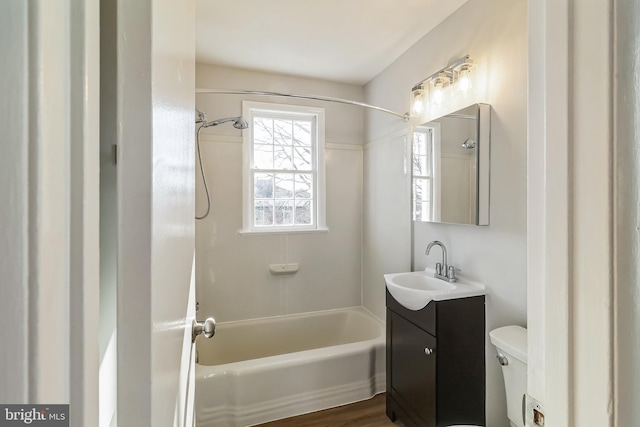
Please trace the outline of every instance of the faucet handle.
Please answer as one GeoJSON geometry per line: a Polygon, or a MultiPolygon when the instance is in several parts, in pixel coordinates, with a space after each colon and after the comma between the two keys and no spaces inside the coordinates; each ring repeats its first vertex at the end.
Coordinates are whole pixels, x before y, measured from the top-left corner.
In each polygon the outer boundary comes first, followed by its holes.
{"type": "Polygon", "coordinates": [[[450,281],[455,281],[456,279],[455,274],[455,270],[454,266],[448,266],[448,269],[447,276],[450,281]]]}
{"type": "Polygon", "coordinates": [[[442,264],[440,263],[436,263],[435,266],[435,274],[438,275],[442,275],[442,264]]]}

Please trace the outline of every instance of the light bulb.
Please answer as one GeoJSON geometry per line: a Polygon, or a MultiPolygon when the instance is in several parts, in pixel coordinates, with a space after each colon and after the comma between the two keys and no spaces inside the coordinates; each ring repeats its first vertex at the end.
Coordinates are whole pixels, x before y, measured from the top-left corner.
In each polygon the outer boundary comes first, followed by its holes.
{"type": "Polygon", "coordinates": [[[434,79],[433,84],[433,88],[432,101],[435,106],[440,107],[444,103],[445,99],[445,88],[451,84],[451,79],[446,73],[442,72],[434,79]]]}
{"type": "Polygon", "coordinates": [[[420,116],[424,112],[425,106],[425,98],[424,91],[423,87],[419,87],[412,89],[412,96],[411,109],[412,113],[416,116],[420,116]]]}
{"type": "Polygon", "coordinates": [[[424,110],[422,99],[418,98],[417,97],[414,101],[413,108],[413,112],[417,115],[421,115],[424,110]]]}
{"type": "Polygon", "coordinates": [[[433,100],[434,104],[441,105],[444,99],[444,95],[443,91],[441,87],[437,87],[434,92],[433,96],[433,100]]]}
{"type": "Polygon", "coordinates": [[[458,87],[459,91],[465,94],[472,88],[471,80],[468,74],[465,74],[459,79],[458,83],[458,87]]]}
{"type": "Polygon", "coordinates": [[[416,115],[420,115],[424,111],[424,107],[423,96],[421,93],[415,95],[413,103],[412,110],[416,115]]]}
{"type": "Polygon", "coordinates": [[[471,75],[472,68],[472,64],[470,62],[462,65],[458,72],[458,78],[456,84],[456,88],[459,93],[464,96],[468,94],[472,88],[473,85],[471,75]]]}

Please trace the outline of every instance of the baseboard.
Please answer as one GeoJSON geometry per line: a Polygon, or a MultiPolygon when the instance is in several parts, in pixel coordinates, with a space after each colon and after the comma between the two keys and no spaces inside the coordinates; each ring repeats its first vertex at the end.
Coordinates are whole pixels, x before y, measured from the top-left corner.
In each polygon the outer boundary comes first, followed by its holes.
{"type": "Polygon", "coordinates": [[[252,405],[222,406],[214,407],[198,412],[197,427],[239,427],[252,426],[276,420],[318,411],[369,399],[375,395],[385,391],[386,383],[386,375],[382,373],[368,380],[319,390],[314,390],[310,392],[271,400],[257,404],[252,405]]]}

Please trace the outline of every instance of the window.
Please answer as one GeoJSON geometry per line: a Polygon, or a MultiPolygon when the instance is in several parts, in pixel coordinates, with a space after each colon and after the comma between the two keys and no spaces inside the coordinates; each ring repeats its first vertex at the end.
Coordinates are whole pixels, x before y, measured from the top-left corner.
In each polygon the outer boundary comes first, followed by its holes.
{"type": "Polygon", "coordinates": [[[439,197],[439,129],[438,124],[433,124],[433,127],[421,126],[414,129],[413,135],[412,152],[413,220],[418,221],[438,221],[440,216],[439,197]]]}
{"type": "Polygon", "coordinates": [[[324,216],[324,109],[276,104],[259,103],[244,101],[243,106],[243,113],[250,126],[243,136],[244,144],[244,209],[243,232],[284,232],[322,230],[326,229],[324,216]]]}

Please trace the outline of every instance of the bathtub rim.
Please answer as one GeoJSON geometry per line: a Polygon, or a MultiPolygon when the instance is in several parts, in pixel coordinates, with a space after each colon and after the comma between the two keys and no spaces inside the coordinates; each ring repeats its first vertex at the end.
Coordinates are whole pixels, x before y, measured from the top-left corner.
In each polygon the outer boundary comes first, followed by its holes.
{"type": "Polygon", "coordinates": [[[372,318],[382,325],[385,325],[385,321],[379,318],[363,306],[351,306],[347,307],[337,308],[322,310],[285,314],[270,316],[266,316],[248,319],[225,321],[216,323],[220,326],[225,325],[254,322],[270,320],[300,317],[305,317],[311,315],[329,314],[333,312],[354,311],[364,314],[372,318]]]}

